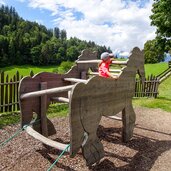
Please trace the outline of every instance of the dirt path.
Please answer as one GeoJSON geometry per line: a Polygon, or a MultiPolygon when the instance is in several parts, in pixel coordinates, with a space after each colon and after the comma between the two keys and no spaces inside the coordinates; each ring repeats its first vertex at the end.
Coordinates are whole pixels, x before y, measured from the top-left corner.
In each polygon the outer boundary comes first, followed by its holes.
{"type": "MultiPolygon", "coordinates": [[[[105,156],[98,165],[93,166],[90,168],[87,167],[83,158],[82,157],[81,152],[74,158],[69,158],[69,155],[65,154],[54,167],[52,170],[63,171],[116,171],[146,171],[171,171],[171,113],[165,112],[159,109],[137,108],[135,110],[137,115],[136,126],[134,132],[134,137],[127,143],[122,143],[121,138],[121,131],[122,123],[119,121],[103,118],[98,130],[98,135],[102,142],[105,150],[105,156]]],[[[60,151],[52,148],[43,146],[40,142],[31,137],[24,132],[23,132],[12,140],[0,150],[0,170],[7,171],[46,171],[60,154],[60,151]]],[[[57,134],[49,138],[66,143],[69,143],[68,118],[55,118],[51,121],[56,125],[57,134]]],[[[0,130],[0,142],[4,141],[18,129],[20,125],[6,126],[3,130],[0,130]]]]}

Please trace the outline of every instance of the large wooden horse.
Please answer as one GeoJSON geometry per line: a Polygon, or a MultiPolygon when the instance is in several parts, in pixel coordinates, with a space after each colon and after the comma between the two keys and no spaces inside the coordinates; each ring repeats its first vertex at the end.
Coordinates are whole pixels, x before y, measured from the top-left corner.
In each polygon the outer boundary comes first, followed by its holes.
{"type": "Polygon", "coordinates": [[[126,66],[120,74],[119,79],[115,80],[111,78],[105,78],[97,76],[90,79],[86,84],[82,83],[77,83],[74,88],[72,92],[71,99],[70,111],[71,129],[71,155],[75,155],[78,151],[81,146],[84,136],[87,135],[88,137],[87,141],[82,146],[83,154],[87,161],[88,165],[92,164],[96,162],[102,158],[104,154],[103,147],[96,134],[98,126],[102,116],[110,116],[115,115],[121,111],[122,111],[123,131],[122,136],[124,142],[128,141],[133,135],[133,131],[136,117],[133,109],[132,102],[132,98],[134,94],[135,90],[135,78],[137,71],[143,79],[144,77],[144,59],[143,54],[138,48],[134,48],[130,56],[126,66]]]}
{"type": "Polygon", "coordinates": [[[125,67],[120,74],[118,80],[115,80],[111,78],[104,78],[96,76],[86,80],[89,68],[95,73],[97,70],[97,53],[88,51],[88,50],[83,51],[76,64],[67,74],[44,73],[40,73],[32,77],[25,77],[20,81],[19,88],[19,98],[21,113],[21,126],[28,125],[33,119],[33,112],[37,116],[36,120],[37,122],[33,124],[33,129],[28,126],[26,132],[45,143],[61,150],[65,149],[66,144],[60,144],[55,141],[45,138],[55,133],[55,125],[46,117],[46,113],[48,106],[52,100],[64,101],[69,103],[70,133],[70,147],[69,151],[71,157],[74,157],[81,147],[88,166],[99,161],[104,155],[103,147],[96,134],[98,126],[102,116],[112,116],[122,111],[123,130],[122,137],[125,142],[129,140],[132,136],[135,123],[135,113],[132,104],[132,100],[135,90],[135,77],[137,70],[141,77],[144,78],[144,58],[142,53],[139,48],[134,48],[125,67]],[[79,82],[75,84],[71,81],[79,82]],[[89,59],[89,63],[85,62],[89,59]]]}

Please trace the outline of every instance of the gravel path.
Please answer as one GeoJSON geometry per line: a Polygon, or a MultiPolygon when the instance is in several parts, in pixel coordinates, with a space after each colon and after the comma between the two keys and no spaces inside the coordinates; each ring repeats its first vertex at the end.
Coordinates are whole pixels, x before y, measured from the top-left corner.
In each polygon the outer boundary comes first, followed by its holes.
{"type": "MultiPolygon", "coordinates": [[[[75,158],[70,158],[68,154],[63,155],[59,162],[54,166],[52,170],[63,171],[135,171],[171,171],[171,113],[158,109],[138,108],[134,108],[137,115],[136,126],[134,130],[134,137],[127,143],[123,143],[121,140],[121,131],[122,123],[119,121],[109,119],[104,117],[101,121],[98,131],[98,135],[102,142],[105,150],[105,156],[98,164],[88,168],[86,165],[81,153],[77,154],[75,158]]],[[[42,145],[42,143],[32,138],[24,132],[22,132],[16,137],[2,148],[0,150],[0,170],[7,171],[46,171],[61,153],[58,150],[42,145]]],[[[65,143],[69,143],[69,135],[68,118],[55,118],[51,120],[56,125],[57,134],[49,138],[65,143]]],[[[2,142],[12,135],[19,129],[19,125],[15,125],[11,126],[8,126],[0,130],[0,142],[2,142]]]]}

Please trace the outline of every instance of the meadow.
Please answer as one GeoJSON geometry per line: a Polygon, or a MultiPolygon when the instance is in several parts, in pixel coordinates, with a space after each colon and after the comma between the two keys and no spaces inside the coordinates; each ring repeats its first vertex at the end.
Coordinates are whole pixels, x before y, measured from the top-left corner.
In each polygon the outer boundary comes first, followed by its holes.
{"type": "MultiPolygon", "coordinates": [[[[9,78],[11,78],[15,75],[18,70],[20,74],[24,76],[28,76],[32,70],[34,74],[41,72],[52,72],[58,68],[60,66],[37,66],[27,65],[23,65],[21,66],[12,66],[1,68],[0,67],[0,71],[4,71],[6,76],[8,73],[9,78]]],[[[146,77],[152,74],[154,75],[158,75],[159,74],[163,71],[168,68],[168,63],[164,62],[160,63],[154,64],[145,64],[145,67],[146,77]]]]}
{"type": "MultiPolygon", "coordinates": [[[[157,99],[144,97],[145,98],[133,98],[133,103],[134,107],[143,106],[141,107],[154,108],[159,108],[165,111],[171,112],[171,87],[170,89],[171,81],[171,77],[170,77],[167,79],[159,85],[159,94],[157,98],[155,98],[157,99]]],[[[13,77],[17,71],[24,76],[30,75],[29,74],[32,70],[35,74],[44,71],[49,72],[53,72],[53,70],[56,70],[57,66],[44,66],[38,67],[27,65],[23,65],[25,66],[14,66],[2,68],[0,70],[6,71],[4,72],[10,76],[8,77],[13,77]]],[[[57,116],[59,117],[66,116],[68,113],[68,106],[64,104],[65,105],[59,105],[53,104],[49,107],[48,112],[48,116],[49,118],[57,116]]],[[[155,64],[146,64],[145,67],[146,77],[151,75],[152,74],[156,76],[166,69],[168,68],[168,63],[159,63],[155,64]]],[[[17,114],[20,112],[16,112],[11,114],[11,113],[0,114],[0,128],[6,125],[12,124],[20,121],[20,116],[17,114]]]]}

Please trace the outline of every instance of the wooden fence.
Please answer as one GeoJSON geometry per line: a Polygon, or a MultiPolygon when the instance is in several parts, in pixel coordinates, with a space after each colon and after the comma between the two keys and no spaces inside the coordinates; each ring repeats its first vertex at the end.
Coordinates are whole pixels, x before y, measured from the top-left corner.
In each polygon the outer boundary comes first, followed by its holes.
{"type": "MultiPolygon", "coordinates": [[[[9,76],[4,73],[5,72],[0,72],[0,113],[7,112],[15,111],[19,110],[18,94],[18,90],[19,82],[20,80],[23,76],[19,74],[18,70],[14,76],[12,76],[14,77],[9,79],[9,76]]],[[[32,71],[30,72],[30,76],[32,76],[34,75],[32,71]]]]}
{"type": "Polygon", "coordinates": [[[168,62],[168,67],[171,68],[171,61],[168,62]]]}
{"type": "Polygon", "coordinates": [[[159,82],[158,78],[152,75],[150,76],[149,76],[146,78],[144,83],[142,85],[142,82],[138,79],[136,80],[135,91],[135,97],[152,97],[156,98],[158,94],[158,90],[159,82]]]}
{"type": "MultiPolygon", "coordinates": [[[[18,73],[20,72],[16,72],[16,76],[15,74],[13,78],[9,79],[8,75],[6,75],[6,77],[4,72],[1,72],[0,75],[0,93],[1,91],[0,100],[0,113],[6,112],[10,112],[19,110],[18,95],[18,88],[19,82],[20,80],[23,76],[18,73]]],[[[157,78],[151,75],[150,77],[146,78],[145,82],[143,85],[140,80],[136,80],[135,91],[135,97],[152,97],[156,98],[158,94],[158,88],[159,82],[157,78]]],[[[33,76],[34,75],[33,71],[31,71],[29,76],[33,76]]]]}

